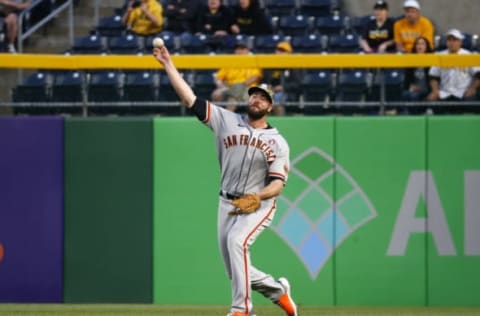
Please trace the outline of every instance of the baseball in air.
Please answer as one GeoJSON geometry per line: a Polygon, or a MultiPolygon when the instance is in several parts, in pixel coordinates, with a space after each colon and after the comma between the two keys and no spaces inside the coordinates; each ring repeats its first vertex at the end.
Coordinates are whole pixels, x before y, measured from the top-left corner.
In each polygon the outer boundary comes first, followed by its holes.
{"type": "Polygon", "coordinates": [[[164,42],[162,38],[158,37],[157,37],[153,39],[153,47],[158,48],[162,48],[164,46],[164,42]]]}

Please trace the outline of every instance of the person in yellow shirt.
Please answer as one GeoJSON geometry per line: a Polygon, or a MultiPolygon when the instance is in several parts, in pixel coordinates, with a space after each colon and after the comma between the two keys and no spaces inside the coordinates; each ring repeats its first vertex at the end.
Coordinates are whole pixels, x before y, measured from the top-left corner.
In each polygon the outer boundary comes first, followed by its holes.
{"type": "Polygon", "coordinates": [[[421,15],[419,3],[415,0],[406,0],[403,5],[405,14],[403,18],[395,22],[394,27],[394,39],[397,47],[397,51],[406,53],[411,52],[415,41],[419,37],[423,37],[427,39],[432,47],[434,46],[434,28],[432,22],[427,18],[421,15]]]}
{"type": "MultiPolygon", "coordinates": [[[[259,84],[262,77],[262,70],[259,68],[221,68],[215,75],[217,88],[212,92],[212,101],[219,102],[228,102],[226,108],[232,111],[236,111],[238,102],[246,102],[248,99],[248,88],[259,84]]],[[[242,55],[250,54],[250,51],[246,43],[238,42],[235,46],[235,54],[242,55]]]]}
{"type": "Polygon", "coordinates": [[[161,32],[163,28],[163,9],[161,4],[156,0],[130,0],[127,5],[127,9],[123,17],[123,23],[134,33],[140,35],[152,35],[161,32]]]}

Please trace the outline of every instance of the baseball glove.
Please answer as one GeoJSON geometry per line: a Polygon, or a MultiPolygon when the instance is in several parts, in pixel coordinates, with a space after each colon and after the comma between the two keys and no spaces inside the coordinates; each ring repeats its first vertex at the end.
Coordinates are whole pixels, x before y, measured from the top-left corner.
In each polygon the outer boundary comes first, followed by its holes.
{"type": "Polygon", "coordinates": [[[235,209],[228,213],[231,215],[239,215],[252,213],[256,211],[260,206],[261,202],[260,198],[255,194],[253,193],[250,193],[243,195],[236,199],[232,200],[231,204],[236,207],[235,208],[235,209]]]}

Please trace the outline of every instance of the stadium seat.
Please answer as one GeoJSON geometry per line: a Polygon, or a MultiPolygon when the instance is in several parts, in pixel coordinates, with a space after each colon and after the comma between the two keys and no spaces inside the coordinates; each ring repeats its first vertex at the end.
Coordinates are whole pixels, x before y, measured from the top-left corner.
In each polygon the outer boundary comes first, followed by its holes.
{"type": "Polygon", "coordinates": [[[116,71],[97,71],[89,73],[89,78],[87,86],[88,94],[88,101],[93,102],[116,102],[120,101],[120,92],[119,88],[120,82],[120,74],[116,71]]]}
{"type": "Polygon", "coordinates": [[[163,39],[164,43],[164,44],[170,52],[170,53],[174,53],[177,49],[176,43],[175,40],[175,33],[168,31],[163,31],[155,35],[151,35],[144,38],[144,47],[146,51],[147,52],[151,52],[153,48],[153,40],[155,37],[159,37],[163,39]]]}
{"type": "Polygon", "coordinates": [[[93,34],[95,35],[90,35],[88,36],[75,39],[74,45],[72,47],[72,53],[77,54],[98,54],[102,53],[103,49],[103,45],[102,40],[100,36],[93,34]]]}
{"type": "Polygon", "coordinates": [[[396,101],[402,101],[402,95],[404,84],[404,69],[385,69],[377,71],[374,77],[372,85],[369,99],[372,101],[381,101],[381,87],[382,81],[384,82],[385,92],[385,101],[395,102],[396,101]]]}
{"type": "Polygon", "coordinates": [[[357,16],[351,17],[348,19],[347,28],[350,33],[353,33],[361,35],[363,33],[364,29],[368,22],[375,19],[376,18],[372,15],[367,15],[363,16],[357,16]]]}
{"type": "Polygon", "coordinates": [[[85,76],[83,72],[75,71],[61,71],[61,72],[55,72],[52,87],[52,102],[82,102],[84,98],[85,76]]]}
{"type": "Polygon", "coordinates": [[[140,52],[141,48],[139,44],[139,39],[136,35],[130,34],[122,35],[118,36],[108,37],[107,43],[109,54],[136,54],[140,52]]]}
{"type": "Polygon", "coordinates": [[[338,15],[330,15],[328,16],[323,16],[315,18],[315,27],[318,32],[322,35],[328,35],[328,36],[341,34],[345,31],[346,27],[345,17],[338,15]]]}
{"type": "Polygon", "coordinates": [[[342,34],[340,35],[333,35],[329,37],[328,44],[328,51],[332,53],[355,53],[360,51],[359,40],[359,36],[356,34],[342,34]]]}
{"type": "Polygon", "coordinates": [[[98,24],[96,29],[99,35],[102,36],[108,36],[106,37],[115,36],[119,36],[124,34],[126,30],[125,26],[122,22],[122,16],[120,15],[115,15],[113,16],[105,17],[101,18],[98,24]]]}
{"type": "Polygon", "coordinates": [[[14,88],[12,96],[13,102],[48,102],[50,99],[49,95],[50,75],[48,72],[43,71],[39,71],[32,74],[23,80],[23,82],[14,88]]]}
{"type": "Polygon", "coordinates": [[[215,80],[215,70],[206,70],[204,71],[196,71],[193,75],[193,88],[197,96],[204,99],[211,99],[211,94],[216,87],[215,80]]]}
{"type": "Polygon", "coordinates": [[[354,69],[350,70],[341,70],[338,76],[336,96],[336,101],[357,102],[361,102],[365,101],[369,86],[369,74],[367,70],[363,69],[354,69]]]}
{"type": "Polygon", "coordinates": [[[300,0],[299,9],[301,14],[309,16],[313,16],[317,17],[330,15],[331,14],[332,6],[332,1],[330,0],[300,0]]]}
{"type": "Polygon", "coordinates": [[[123,90],[123,100],[131,102],[150,101],[156,101],[156,83],[155,76],[152,72],[148,71],[132,71],[130,72],[126,72],[125,75],[123,90]]]}
{"type": "Polygon", "coordinates": [[[280,17],[278,25],[279,30],[284,36],[305,35],[310,28],[310,23],[308,17],[303,15],[296,15],[294,16],[286,16],[280,17]]]}
{"type": "Polygon", "coordinates": [[[334,85],[334,71],[330,70],[322,69],[317,70],[307,70],[301,84],[301,93],[305,102],[318,102],[318,105],[305,105],[304,114],[321,114],[325,113],[325,103],[329,101],[332,96],[333,89],[334,85]]]}
{"type": "MultiPolygon", "coordinates": [[[[181,101],[173,88],[167,75],[163,70],[159,74],[159,82],[158,97],[158,101],[171,103],[173,104],[167,104],[156,107],[156,113],[166,115],[180,115],[183,109],[183,105],[177,104],[181,101]]],[[[180,73],[183,78],[185,73],[180,73]]]]}
{"type": "Polygon", "coordinates": [[[296,0],[266,0],[265,3],[265,7],[267,10],[269,15],[272,16],[284,16],[293,15],[295,12],[297,4],[296,5],[296,0]]]}
{"type": "Polygon", "coordinates": [[[322,37],[314,34],[308,35],[292,36],[291,42],[294,52],[303,53],[320,53],[324,51],[324,42],[322,37]]]}
{"type": "Polygon", "coordinates": [[[185,54],[206,54],[210,52],[209,48],[207,44],[207,35],[198,35],[185,32],[179,35],[180,41],[180,51],[185,54]]]}
{"type": "Polygon", "coordinates": [[[284,37],[280,35],[276,34],[274,35],[259,35],[255,37],[254,42],[253,48],[256,53],[271,53],[275,52],[276,46],[278,43],[284,40],[284,37]]]}

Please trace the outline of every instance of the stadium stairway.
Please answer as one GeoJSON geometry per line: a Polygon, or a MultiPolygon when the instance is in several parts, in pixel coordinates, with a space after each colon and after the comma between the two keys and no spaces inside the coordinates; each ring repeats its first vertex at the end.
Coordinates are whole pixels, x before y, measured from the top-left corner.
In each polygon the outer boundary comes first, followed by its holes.
{"type": "MultiPolygon", "coordinates": [[[[55,54],[62,53],[71,47],[70,40],[68,34],[68,10],[65,10],[54,19],[41,28],[24,42],[24,53],[50,53],[55,54]]],[[[94,18],[95,6],[95,0],[81,0],[75,1],[74,12],[74,36],[77,37],[88,35],[90,30],[94,29],[97,23],[94,18]]],[[[0,102],[7,102],[11,100],[10,90],[18,83],[18,71],[0,69],[2,79],[0,82],[0,102]]],[[[99,17],[111,15],[115,8],[122,7],[124,0],[100,0],[99,17]]],[[[0,115],[9,113],[9,110],[0,107],[0,115]]],[[[23,77],[35,71],[33,70],[27,70],[23,72],[23,77]]]]}

